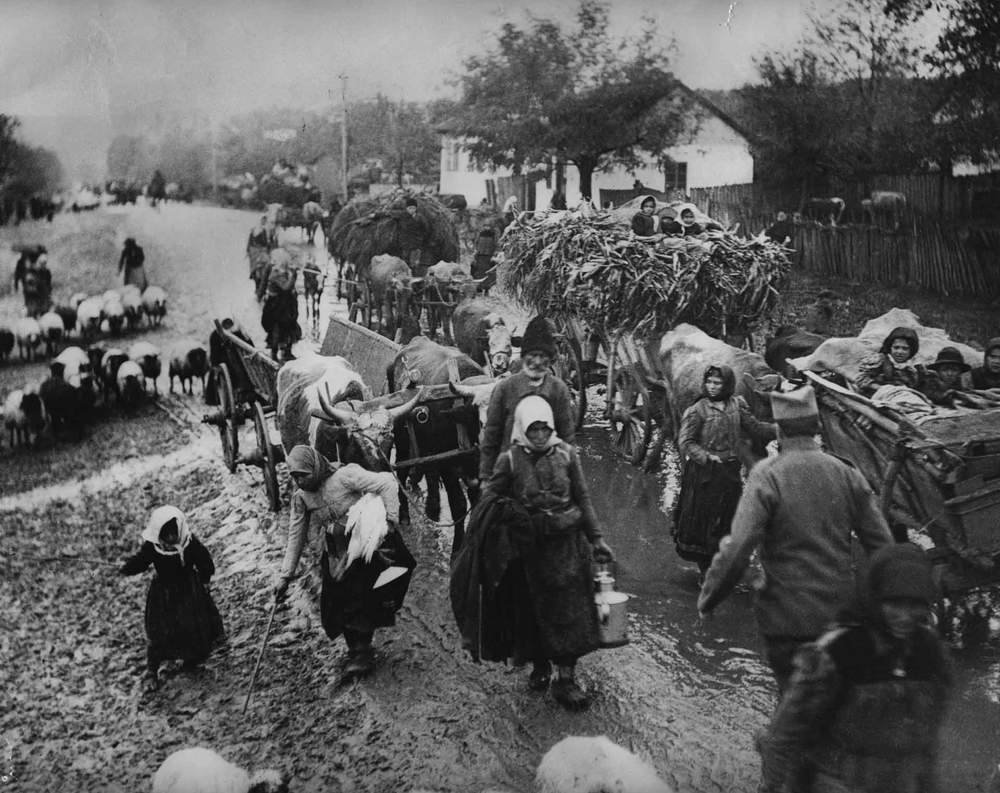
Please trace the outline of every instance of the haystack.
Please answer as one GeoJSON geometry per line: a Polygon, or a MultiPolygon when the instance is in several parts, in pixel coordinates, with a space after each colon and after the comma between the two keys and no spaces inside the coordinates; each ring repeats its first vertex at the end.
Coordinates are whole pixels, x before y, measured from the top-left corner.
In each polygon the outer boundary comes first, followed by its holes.
{"type": "Polygon", "coordinates": [[[441,261],[460,261],[459,237],[453,218],[453,213],[434,197],[421,193],[397,191],[391,195],[375,198],[354,198],[334,218],[330,231],[331,251],[338,257],[354,264],[360,274],[366,273],[373,256],[385,253],[400,256],[398,237],[398,221],[406,214],[405,203],[406,197],[413,197],[417,203],[417,214],[428,224],[429,236],[421,251],[421,266],[425,268],[441,261]]]}
{"type": "Polygon", "coordinates": [[[500,275],[508,291],[527,307],[554,317],[575,318],[608,335],[626,331],[640,335],[658,335],[685,321],[717,337],[736,331],[752,331],[772,313],[788,274],[789,264],[786,249],[764,238],[743,239],[724,231],[709,231],[689,237],[663,237],[653,242],[633,236],[626,221],[604,212],[561,212],[522,217],[508,228],[500,242],[506,259],[500,275]]]}

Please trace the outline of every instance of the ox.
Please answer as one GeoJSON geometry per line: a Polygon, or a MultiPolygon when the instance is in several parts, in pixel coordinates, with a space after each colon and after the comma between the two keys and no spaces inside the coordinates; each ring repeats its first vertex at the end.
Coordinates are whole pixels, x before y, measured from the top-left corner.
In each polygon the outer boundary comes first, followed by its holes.
{"type": "MultiPolygon", "coordinates": [[[[661,371],[666,387],[666,409],[661,440],[668,430],[679,431],[681,417],[684,411],[702,396],[702,382],[705,369],[711,365],[725,365],[730,367],[736,376],[736,394],[742,396],[761,418],[768,418],[769,400],[761,399],[761,393],[772,390],[779,384],[780,378],[759,354],[729,345],[688,324],[681,324],[663,336],[660,343],[659,355],[661,371]]],[[[752,456],[744,450],[744,463],[752,462],[752,456]]],[[[650,459],[659,460],[659,453],[650,453],[650,459]]]]}
{"type": "Polygon", "coordinates": [[[485,363],[493,375],[503,375],[508,371],[512,352],[512,334],[502,318],[495,310],[491,301],[481,298],[474,298],[460,302],[455,309],[452,317],[456,347],[478,363],[485,363]]]}
{"type": "Polygon", "coordinates": [[[845,208],[845,200],[836,196],[831,198],[810,198],[804,202],[800,214],[805,218],[832,225],[838,225],[845,208]]]}
{"type": "MultiPolygon", "coordinates": [[[[407,403],[390,409],[380,406],[355,408],[348,400],[364,400],[367,390],[362,378],[342,356],[307,355],[284,364],[278,372],[276,381],[277,401],[275,420],[285,451],[301,444],[312,446],[329,459],[357,463],[368,470],[381,471],[391,470],[389,459],[392,449],[394,423],[412,411],[420,397],[420,392],[407,403]]],[[[410,521],[406,499],[400,498],[400,519],[403,523],[410,521]]]]}
{"type": "Polygon", "coordinates": [[[397,321],[405,315],[412,296],[412,274],[409,266],[400,258],[385,253],[371,258],[369,283],[370,287],[372,319],[378,317],[378,327],[383,327],[390,338],[395,334],[397,321]]]}
{"type": "MultiPolygon", "coordinates": [[[[479,438],[479,414],[464,406],[454,407],[452,399],[430,401],[417,408],[409,422],[397,421],[395,427],[397,462],[411,458],[414,443],[422,457],[454,451],[460,447],[459,437],[465,432],[467,443],[479,438]]],[[[416,336],[400,351],[387,371],[389,389],[393,391],[413,383],[424,385],[441,385],[467,377],[483,374],[483,370],[470,358],[459,350],[441,345],[422,336],[416,336]]],[[[444,485],[454,526],[452,555],[458,550],[464,537],[464,522],[468,507],[478,499],[477,458],[475,454],[466,454],[422,466],[411,472],[411,481],[418,480],[422,474],[427,480],[426,514],[436,522],[440,517],[440,485],[444,485]],[[469,500],[462,491],[461,482],[464,478],[469,500]]]]}
{"type": "Polygon", "coordinates": [[[907,199],[903,193],[889,191],[872,191],[870,198],[862,200],[861,205],[867,220],[873,225],[882,227],[884,221],[887,226],[890,222],[892,230],[898,230],[905,215],[907,207],[907,199]]]}
{"type": "Polygon", "coordinates": [[[814,302],[808,306],[802,327],[787,325],[778,328],[773,338],[768,340],[764,356],[767,364],[787,378],[794,379],[798,376],[795,367],[788,364],[789,360],[799,358],[810,354],[829,337],[831,323],[837,309],[846,302],[842,297],[829,290],[823,290],[817,296],[814,302]]]}
{"type": "MultiPolygon", "coordinates": [[[[474,296],[476,287],[468,266],[457,263],[441,261],[428,268],[421,286],[421,298],[427,310],[427,324],[430,335],[435,335],[439,326],[446,344],[453,344],[455,337],[453,325],[453,307],[456,302],[474,296]]],[[[414,289],[418,289],[418,284],[414,283],[414,289]]]]}

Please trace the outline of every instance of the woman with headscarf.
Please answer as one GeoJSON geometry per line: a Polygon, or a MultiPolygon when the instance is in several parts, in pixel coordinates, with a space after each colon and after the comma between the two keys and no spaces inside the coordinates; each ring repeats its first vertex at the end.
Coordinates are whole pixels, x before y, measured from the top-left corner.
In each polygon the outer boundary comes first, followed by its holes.
{"type": "Polygon", "coordinates": [[[806,793],[912,793],[938,790],[937,761],[940,751],[942,722],[953,682],[946,646],[932,626],[932,609],[937,597],[930,561],[922,550],[909,542],[884,546],[870,558],[865,592],[825,635],[801,648],[795,656],[795,671],[768,728],[759,741],[762,763],[761,793],[791,790],[806,793]]]}
{"type": "Polygon", "coordinates": [[[859,363],[859,375],[855,378],[855,387],[863,395],[870,396],[882,386],[889,385],[904,386],[918,391],[922,389],[926,378],[926,373],[922,366],[913,364],[912,360],[919,350],[919,339],[914,329],[906,327],[895,327],[885,338],[878,353],[868,356],[859,363]]]}
{"type": "Polygon", "coordinates": [[[674,511],[673,532],[677,553],[683,559],[696,562],[702,575],[707,570],[722,538],[729,533],[733,516],[742,492],[741,464],[739,448],[744,436],[750,436],[763,440],[772,440],[776,435],[774,425],[755,419],[743,397],[735,395],[735,374],[729,366],[713,365],[706,368],[702,381],[702,397],[684,411],[678,438],[678,446],[683,462],[680,491],[674,511]]]}
{"type": "Polygon", "coordinates": [[[207,658],[214,643],[224,636],[223,623],[208,588],[215,569],[212,558],[207,549],[190,530],[185,514],[174,506],[162,506],[153,510],[142,536],[143,543],[138,553],[129,558],[119,570],[121,575],[129,576],[143,573],[151,564],[156,571],[148,590],[145,609],[145,627],[148,641],[147,654],[147,688],[154,689],[159,687],[158,668],[164,660],[182,659],[186,669],[192,669],[207,658]]]}
{"type": "Polygon", "coordinates": [[[605,541],[587,489],[577,451],[558,437],[551,407],[543,397],[531,395],[521,399],[515,410],[510,449],[500,454],[486,487],[488,497],[509,497],[525,508],[531,518],[513,540],[519,551],[520,564],[511,565],[507,574],[521,580],[514,582],[514,664],[533,663],[528,687],[539,692],[548,689],[553,662],[557,673],[551,689],[556,700],[570,710],[587,708],[590,699],[574,678],[577,658],[599,647],[599,632],[594,598],[592,560],[609,563],[614,557],[605,541]]]}
{"type": "Polygon", "coordinates": [[[978,390],[1000,389],[1000,337],[990,339],[984,352],[983,365],[972,369],[971,373],[972,387],[978,390]]]}
{"type": "Polygon", "coordinates": [[[656,198],[650,194],[642,198],[640,205],[640,211],[634,215],[631,221],[631,228],[634,234],[638,236],[648,237],[659,233],[659,217],[655,214],[656,208],[656,198]]]}
{"type": "Polygon", "coordinates": [[[344,671],[346,677],[362,677],[374,670],[373,634],[376,628],[395,624],[395,614],[401,606],[415,562],[403,543],[397,529],[399,514],[398,483],[393,473],[369,471],[354,463],[343,465],[330,463],[320,452],[306,445],[296,445],[287,456],[288,471],[297,486],[291,501],[291,513],[285,554],[280,575],[273,588],[276,598],[282,600],[295,573],[309,530],[315,526],[322,530],[320,613],[323,628],[331,640],[343,634],[349,651],[344,671]],[[362,558],[350,558],[346,516],[353,505],[368,493],[378,496],[384,505],[386,535],[377,553],[367,562],[362,558]],[[384,586],[374,587],[380,575],[390,567],[404,568],[407,572],[384,586]]]}
{"type": "Polygon", "coordinates": [[[298,303],[296,285],[298,272],[288,251],[283,248],[278,248],[270,252],[270,266],[261,282],[263,289],[257,294],[264,299],[261,321],[261,325],[267,334],[267,345],[276,356],[279,349],[283,349],[287,361],[290,355],[292,345],[303,337],[298,321],[298,303]]]}
{"type": "Polygon", "coordinates": [[[132,237],[126,239],[120,257],[118,269],[120,273],[124,271],[124,285],[132,284],[138,287],[142,292],[148,287],[148,282],[144,267],[144,252],[132,237]]]}

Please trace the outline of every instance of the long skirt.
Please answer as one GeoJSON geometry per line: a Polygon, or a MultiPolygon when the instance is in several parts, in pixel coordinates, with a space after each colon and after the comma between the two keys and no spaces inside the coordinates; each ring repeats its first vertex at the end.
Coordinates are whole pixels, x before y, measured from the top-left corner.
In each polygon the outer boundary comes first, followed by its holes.
{"type": "Polygon", "coordinates": [[[507,588],[513,601],[512,622],[515,664],[544,659],[576,658],[597,649],[599,645],[599,624],[594,598],[592,551],[590,543],[579,526],[559,531],[546,530],[544,516],[536,516],[531,519],[535,529],[532,548],[521,547],[521,560],[510,565],[501,588],[507,588]]]}
{"type": "Polygon", "coordinates": [[[720,463],[709,462],[703,465],[687,458],[683,468],[680,493],[674,511],[673,533],[678,555],[685,560],[697,562],[702,569],[706,568],[717,551],[722,538],[729,533],[733,516],[742,491],[741,466],[739,460],[720,463]]]}
{"type": "Polygon", "coordinates": [[[138,266],[126,267],[124,271],[124,285],[136,285],[141,291],[145,291],[148,285],[148,281],[143,264],[138,266]]]}
{"type": "Polygon", "coordinates": [[[189,570],[179,577],[168,581],[158,575],[154,576],[148,591],[145,610],[145,626],[149,644],[149,656],[159,661],[177,659],[199,662],[207,658],[215,642],[224,637],[224,629],[221,617],[211,596],[199,579],[195,570],[189,570]]]}
{"type": "Polygon", "coordinates": [[[346,540],[326,535],[326,547],[321,556],[321,584],[320,605],[321,623],[329,638],[336,639],[345,629],[361,633],[371,633],[375,628],[395,625],[395,614],[402,606],[416,563],[398,532],[391,531],[369,564],[362,559],[355,560],[337,580],[331,572],[346,551],[346,540]],[[374,585],[380,574],[390,566],[404,567],[408,572],[375,590],[374,585]]]}

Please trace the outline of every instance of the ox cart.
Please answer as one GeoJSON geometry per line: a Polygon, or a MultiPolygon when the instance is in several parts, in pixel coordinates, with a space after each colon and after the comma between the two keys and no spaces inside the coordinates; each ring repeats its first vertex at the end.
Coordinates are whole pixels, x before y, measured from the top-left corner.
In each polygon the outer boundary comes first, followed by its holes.
{"type": "Polygon", "coordinates": [[[816,390],[825,446],[832,452],[856,465],[880,498],[881,510],[899,538],[908,530],[930,539],[934,548],[929,549],[941,590],[947,594],[1000,581],[1000,409],[987,409],[928,418],[917,424],[898,411],[874,404],[867,398],[809,371],[804,372],[816,390]]]}
{"type": "MultiPolygon", "coordinates": [[[[285,459],[285,451],[275,421],[278,399],[278,373],[282,365],[224,328],[217,320],[215,324],[225,359],[211,372],[218,390],[219,408],[203,417],[203,422],[217,427],[225,466],[234,474],[240,464],[261,468],[270,510],[280,511],[281,497],[276,466],[285,459]],[[248,420],[253,423],[255,446],[250,452],[240,452],[240,430],[248,420]]],[[[350,411],[360,414],[381,408],[390,411],[412,401],[417,392],[404,390],[387,393],[387,370],[401,346],[352,322],[332,317],[321,350],[323,355],[340,355],[350,361],[368,386],[367,400],[349,402],[350,411]]],[[[448,452],[421,456],[412,422],[421,422],[422,412],[415,411],[406,418],[411,451],[406,459],[398,459],[390,466],[397,471],[462,455],[478,454],[478,447],[459,421],[455,421],[456,447],[448,452]]],[[[417,407],[447,401],[444,411],[453,414],[475,412],[465,399],[445,384],[421,389],[417,407]]],[[[329,405],[324,404],[323,414],[313,414],[325,421],[334,421],[329,405]]]]}

